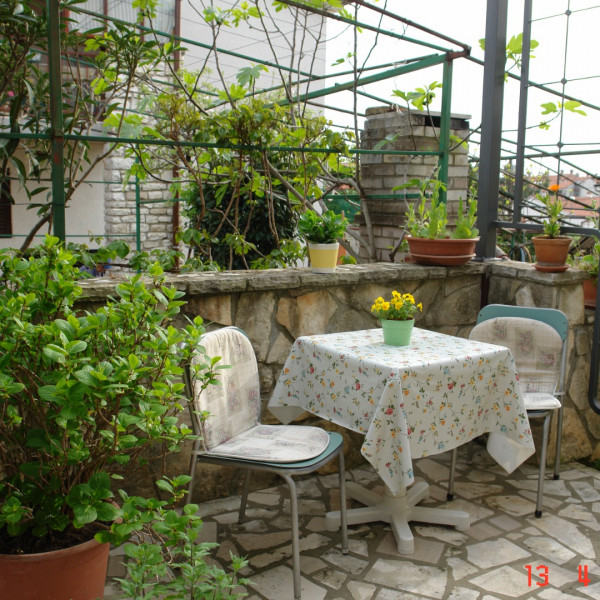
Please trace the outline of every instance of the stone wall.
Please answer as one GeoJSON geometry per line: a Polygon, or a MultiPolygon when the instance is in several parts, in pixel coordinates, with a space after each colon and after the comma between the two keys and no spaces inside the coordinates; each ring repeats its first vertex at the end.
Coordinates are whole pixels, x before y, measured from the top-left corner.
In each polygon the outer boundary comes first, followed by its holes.
{"type": "MultiPolygon", "coordinates": [[[[257,354],[264,405],[268,399],[295,338],[301,335],[376,327],[376,320],[370,313],[371,304],[378,295],[389,296],[392,290],[413,293],[424,306],[424,312],[417,317],[417,326],[463,337],[468,336],[482,304],[495,302],[531,306],[557,307],[568,315],[571,326],[569,349],[568,393],[565,399],[565,419],[563,439],[563,461],[600,454],[600,415],[596,415],[587,405],[587,382],[590,356],[591,316],[583,309],[582,273],[574,271],[554,275],[538,273],[530,264],[508,262],[471,263],[462,267],[448,268],[386,263],[340,266],[333,275],[314,274],[307,268],[245,272],[201,273],[170,276],[172,283],[185,292],[187,301],[183,312],[189,316],[201,315],[209,328],[236,325],[248,333],[257,354]]],[[[196,489],[195,501],[238,493],[238,478],[225,468],[202,466],[196,489]]],[[[83,284],[87,301],[101,302],[113,292],[114,282],[94,280],[83,284]]],[[[352,465],[362,460],[359,451],[361,436],[342,430],[349,447],[348,464],[352,465]]],[[[178,472],[187,472],[189,452],[173,458],[171,469],[178,472]]],[[[151,481],[146,474],[140,474],[135,485],[139,493],[151,481]]],[[[253,485],[257,487],[267,485],[268,481],[257,475],[253,485]]],[[[267,423],[272,417],[265,409],[264,419],[267,423]]],[[[330,423],[319,423],[327,428],[334,428],[330,423]]]]}

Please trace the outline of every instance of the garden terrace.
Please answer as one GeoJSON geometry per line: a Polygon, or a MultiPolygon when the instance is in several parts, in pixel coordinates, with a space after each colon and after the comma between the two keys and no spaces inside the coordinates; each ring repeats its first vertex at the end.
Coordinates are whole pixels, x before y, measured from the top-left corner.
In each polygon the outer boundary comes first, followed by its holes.
{"type": "MultiPolygon", "coordinates": [[[[571,330],[570,336],[562,454],[566,461],[600,455],[600,418],[586,403],[593,323],[593,312],[584,309],[582,283],[585,275],[577,270],[556,274],[539,273],[530,265],[512,261],[497,261],[493,263],[473,262],[462,267],[428,267],[408,263],[400,264],[381,263],[338,266],[335,273],[327,275],[315,274],[306,268],[244,272],[206,273],[169,275],[168,280],[185,293],[186,304],[182,312],[189,317],[200,315],[210,328],[235,325],[247,331],[259,360],[263,398],[266,403],[295,338],[302,335],[366,329],[376,326],[376,319],[369,313],[374,297],[388,295],[392,289],[411,293],[423,303],[424,311],[417,318],[417,326],[466,338],[476,321],[482,302],[558,308],[568,316],[571,330]]],[[[204,500],[237,493],[237,485],[225,469],[203,466],[204,472],[196,493],[204,500]]],[[[115,281],[105,278],[82,282],[85,303],[102,302],[113,294],[115,281]]],[[[345,433],[350,442],[349,463],[358,461],[361,436],[345,433]]],[[[189,457],[184,453],[174,458],[173,469],[186,469],[189,457]]],[[[138,491],[148,490],[152,480],[146,474],[137,480],[138,491]]],[[[553,456],[552,441],[549,456],[553,456]]]]}

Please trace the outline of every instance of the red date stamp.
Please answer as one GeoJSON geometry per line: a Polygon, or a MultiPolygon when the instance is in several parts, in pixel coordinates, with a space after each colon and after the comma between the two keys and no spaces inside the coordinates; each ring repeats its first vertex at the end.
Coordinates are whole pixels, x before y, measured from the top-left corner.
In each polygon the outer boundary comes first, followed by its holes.
{"type": "MultiPolygon", "coordinates": [[[[543,587],[549,584],[550,577],[549,568],[545,565],[539,565],[534,568],[532,565],[525,565],[528,577],[528,585],[530,588],[533,584],[533,576],[536,576],[540,580],[535,582],[536,586],[543,587]]],[[[589,586],[590,580],[588,574],[588,565],[580,565],[578,567],[578,581],[585,586],[589,586]]]]}

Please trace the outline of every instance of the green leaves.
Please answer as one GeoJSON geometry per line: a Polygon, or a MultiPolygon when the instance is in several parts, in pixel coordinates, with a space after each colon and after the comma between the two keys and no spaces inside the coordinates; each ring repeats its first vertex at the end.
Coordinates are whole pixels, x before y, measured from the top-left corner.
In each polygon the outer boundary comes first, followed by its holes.
{"type": "MultiPolygon", "coordinates": [[[[111,521],[116,510],[105,502],[110,496],[110,477],[119,466],[135,459],[150,444],[157,455],[175,450],[190,434],[188,427],[179,427],[178,416],[187,405],[181,382],[182,364],[188,362],[204,330],[200,320],[181,330],[171,324],[182,306],[181,291],[164,284],[163,269],[155,264],[144,281],[141,274],[118,284],[116,299],[90,313],[75,305],[80,293],[78,261],[82,258],[75,248],[68,250],[54,238],[47,238],[44,244],[33,249],[27,261],[11,250],[0,250],[0,400],[0,448],[5,486],[0,488],[0,506],[15,497],[23,507],[17,531],[43,535],[56,528],[79,527],[95,520],[111,521]]],[[[198,374],[200,381],[212,381],[213,364],[206,359],[204,369],[198,374]]]]}
{"type": "Polygon", "coordinates": [[[259,64],[249,67],[245,67],[239,70],[240,71],[236,74],[236,78],[240,85],[244,86],[249,87],[253,86],[255,82],[260,76],[261,72],[268,72],[267,66],[259,64]]]}
{"type": "Polygon", "coordinates": [[[198,505],[186,504],[182,510],[175,510],[175,505],[183,499],[190,478],[186,475],[171,479],[164,478],[156,482],[157,487],[169,500],[130,496],[124,492],[120,492],[122,508],[119,512],[119,521],[111,524],[109,531],[104,531],[96,535],[97,541],[123,544],[133,535],[139,538],[139,543],[125,543],[123,547],[127,560],[128,577],[118,580],[126,598],[151,600],[193,598],[239,598],[235,588],[248,582],[243,579],[238,579],[237,572],[248,564],[244,558],[231,556],[231,574],[206,563],[206,557],[216,544],[200,542],[199,537],[203,524],[201,518],[197,515],[198,505]]]}
{"type": "Polygon", "coordinates": [[[405,229],[414,237],[437,239],[448,237],[447,225],[448,221],[446,205],[441,198],[441,193],[446,190],[446,186],[442,181],[437,180],[437,171],[431,176],[421,180],[413,179],[404,184],[394,187],[394,190],[411,188],[415,187],[419,189],[418,209],[414,201],[409,204],[405,229]]]}
{"type": "Polygon", "coordinates": [[[306,210],[300,217],[298,224],[298,232],[309,241],[315,243],[332,243],[342,238],[348,225],[348,221],[344,215],[335,214],[333,211],[329,210],[319,214],[312,210],[306,210]]]}
{"type": "Polygon", "coordinates": [[[99,471],[95,473],[90,477],[89,482],[74,486],[66,498],[66,502],[73,510],[74,519],[73,524],[76,528],[80,528],[87,524],[97,520],[104,521],[113,521],[118,517],[119,511],[116,506],[106,501],[112,497],[110,477],[106,472],[99,471]]]}
{"type": "Polygon", "coordinates": [[[478,236],[479,231],[475,226],[477,219],[476,213],[477,211],[477,204],[476,200],[472,198],[467,204],[467,209],[465,213],[463,198],[460,198],[458,208],[456,224],[451,237],[454,239],[472,239],[478,236]]]}
{"type": "Polygon", "coordinates": [[[410,104],[418,110],[423,110],[430,106],[436,95],[434,90],[443,87],[443,84],[435,81],[426,86],[416,88],[415,91],[409,92],[404,92],[400,90],[393,90],[392,95],[403,99],[407,105],[410,104]]]}

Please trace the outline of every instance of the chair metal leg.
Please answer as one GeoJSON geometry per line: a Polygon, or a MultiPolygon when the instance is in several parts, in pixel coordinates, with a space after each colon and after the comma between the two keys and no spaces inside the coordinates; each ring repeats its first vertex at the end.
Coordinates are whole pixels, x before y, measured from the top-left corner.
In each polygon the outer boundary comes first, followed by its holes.
{"type": "Polygon", "coordinates": [[[548,411],[544,417],[543,426],[543,434],[541,451],[540,456],[540,461],[538,483],[537,499],[535,515],[536,518],[540,518],[542,515],[543,493],[545,474],[547,451],[549,435],[550,423],[552,412],[548,411]]]}
{"type": "Polygon", "coordinates": [[[247,499],[249,490],[249,486],[251,474],[251,470],[247,468],[243,487],[238,518],[238,523],[241,524],[244,520],[245,516],[245,512],[247,504],[247,499]]]}
{"type": "Polygon", "coordinates": [[[554,480],[558,480],[560,476],[559,474],[560,470],[561,452],[562,429],[563,421],[563,409],[562,404],[558,410],[557,420],[556,443],[555,465],[554,468],[554,480]]]}
{"type": "Polygon", "coordinates": [[[451,452],[451,459],[449,475],[449,479],[447,493],[447,500],[452,501],[454,497],[453,491],[456,465],[458,448],[454,448],[451,452]]]}
{"type": "Polygon", "coordinates": [[[342,539],[342,554],[348,554],[348,543],[347,520],[346,492],[345,481],[345,463],[343,447],[339,454],[339,483],[340,505],[340,515],[342,539]]]}
{"type": "Polygon", "coordinates": [[[297,492],[294,480],[288,474],[282,474],[289,487],[290,492],[292,535],[293,574],[293,578],[294,600],[301,600],[301,581],[300,562],[299,539],[298,507],[297,492]]]}

